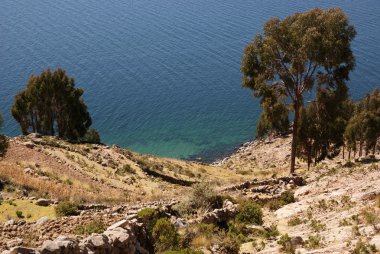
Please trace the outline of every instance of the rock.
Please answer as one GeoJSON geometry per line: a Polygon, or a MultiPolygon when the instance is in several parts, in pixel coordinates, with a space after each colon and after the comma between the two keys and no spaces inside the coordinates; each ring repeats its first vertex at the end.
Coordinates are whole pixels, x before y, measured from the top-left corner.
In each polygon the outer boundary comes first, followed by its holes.
{"type": "Polygon", "coordinates": [[[2,254],[37,254],[41,253],[33,249],[24,247],[15,247],[7,251],[3,251],[2,254]]]}
{"type": "Polygon", "coordinates": [[[41,138],[43,136],[41,134],[37,133],[31,133],[27,135],[27,137],[33,139],[37,138],[41,138]]]}
{"type": "Polygon", "coordinates": [[[49,222],[49,218],[47,216],[43,216],[45,217],[42,217],[36,221],[37,226],[38,225],[41,225],[47,222],[48,220],[49,222]]]}
{"type": "Polygon", "coordinates": [[[35,145],[31,142],[25,142],[24,145],[28,148],[33,149],[35,145]]]}
{"type": "Polygon", "coordinates": [[[375,245],[376,249],[379,250],[380,248],[380,235],[375,235],[370,241],[369,243],[373,245],[375,245]]]}
{"type": "Polygon", "coordinates": [[[12,219],[10,220],[9,220],[6,222],[5,223],[6,226],[9,226],[14,225],[14,220],[12,219]]]}
{"type": "Polygon", "coordinates": [[[225,200],[223,204],[223,208],[220,209],[216,209],[211,212],[205,214],[200,220],[201,223],[211,224],[215,224],[225,222],[232,218],[236,215],[236,209],[237,205],[233,204],[230,200],[225,200]]]}
{"type": "Polygon", "coordinates": [[[7,246],[9,249],[14,247],[21,246],[23,243],[23,239],[19,238],[16,238],[12,240],[8,242],[7,241],[7,246]]]}
{"type": "Polygon", "coordinates": [[[114,224],[107,228],[107,230],[111,230],[119,227],[123,228],[127,225],[128,225],[129,222],[125,219],[123,220],[118,222],[114,224]]]}
{"type": "Polygon", "coordinates": [[[50,202],[50,200],[46,199],[38,199],[35,203],[35,205],[42,206],[49,206],[50,202]]]}
{"type": "Polygon", "coordinates": [[[303,237],[297,236],[296,237],[292,237],[291,240],[291,244],[294,246],[300,246],[298,245],[302,246],[304,243],[303,239],[301,238],[303,237]]]}
{"type": "Polygon", "coordinates": [[[185,220],[181,218],[178,218],[174,216],[172,216],[170,220],[171,220],[171,221],[177,228],[181,228],[186,227],[187,224],[185,220]]]}
{"type": "Polygon", "coordinates": [[[49,240],[45,241],[40,249],[40,253],[43,254],[74,254],[78,253],[79,254],[79,247],[78,242],[74,239],[64,236],[59,236],[58,238],[53,241],[49,240]]]}
{"type": "Polygon", "coordinates": [[[29,174],[33,175],[34,174],[34,170],[28,167],[29,168],[25,168],[24,171],[25,174],[29,174]]]}

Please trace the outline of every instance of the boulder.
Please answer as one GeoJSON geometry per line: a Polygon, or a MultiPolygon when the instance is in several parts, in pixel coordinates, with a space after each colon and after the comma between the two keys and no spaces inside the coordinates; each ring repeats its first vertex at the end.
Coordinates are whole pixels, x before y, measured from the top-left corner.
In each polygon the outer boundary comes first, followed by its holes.
{"type": "Polygon", "coordinates": [[[49,240],[45,241],[39,251],[42,254],[79,254],[79,248],[77,240],[75,239],[64,236],[59,236],[58,238],[53,241],[49,240]]]}
{"type": "Polygon", "coordinates": [[[46,199],[38,199],[35,203],[36,205],[41,206],[49,206],[50,202],[50,200],[46,199]]]}
{"type": "Polygon", "coordinates": [[[41,253],[33,249],[24,247],[14,247],[9,250],[3,251],[2,254],[39,254],[41,253]]]}
{"type": "Polygon", "coordinates": [[[7,246],[9,249],[14,247],[21,246],[23,243],[23,239],[19,238],[16,238],[12,240],[8,242],[7,241],[7,246]]]}
{"type": "Polygon", "coordinates": [[[36,224],[39,225],[46,223],[46,222],[50,220],[49,219],[47,216],[43,216],[45,217],[42,217],[36,221],[36,224]]]}
{"type": "Polygon", "coordinates": [[[28,167],[29,168],[25,168],[24,171],[24,173],[27,174],[33,175],[34,174],[34,170],[28,167]]]}
{"type": "Polygon", "coordinates": [[[230,200],[225,200],[221,209],[216,209],[211,212],[205,214],[200,220],[201,223],[212,224],[216,224],[225,222],[234,217],[235,217],[236,213],[237,213],[236,209],[237,205],[233,204],[230,200]]]}

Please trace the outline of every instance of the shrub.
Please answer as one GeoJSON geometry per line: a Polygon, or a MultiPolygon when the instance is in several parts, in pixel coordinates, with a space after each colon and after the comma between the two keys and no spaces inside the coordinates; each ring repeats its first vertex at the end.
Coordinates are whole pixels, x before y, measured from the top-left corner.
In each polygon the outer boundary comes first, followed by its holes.
{"type": "Polygon", "coordinates": [[[314,235],[310,235],[308,239],[308,240],[305,241],[305,245],[307,249],[315,249],[321,246],[322,237],[318,234],[314,235]]]}
{"type": "Polygon", "coordinates": [[[77,225],[74,230],[74,234],[79,235],[89,235],[93,233],[102,233],[106,228],[106,227],[102,222],[96,221],[92,221],[88,223],[83,225],[77,225]]]}
{"type": "Polygon", "coordinates": [[[292,217],[292,218],[288,220],[288,226],[296,226],[301,224],[305,222],[298,217],[292,217]]]}
{"type": "Polygon", "coordinates": [[[125,173],[135,174],[136,172],[137,171],[128,164],[125,164],[122,168],[118,168],[116,171],[116,174],[123,175],[127,174],[125,173]]]}
{"type": "Polygon", "coordinates": [[[310,223],[310,227],[314,232],[318,232],[323,231],[326,229],[326,224],[321,223],[321,221],[314,219],[312,219],[310,223]]]}
{"type": "Polygon", "coordinates": [[[151,208],[144,208],[137,213],[137,215],[143,222],[149,234],[151,235],[153,228],[157,221],[160,217],[158,213],[155,209],[151,208]]]}
{"type": "Polygon", "coordinates": [[[55,208],[56,215],[59,217],[67,216],[71,216],[78,215],[79,213],[78,208],[78,204],[77,204],[73,202],[66,201],[58,204],[55,208]]]}
{"type": "Polygon", "coordinates": [[[158,220],[157,221],[153,227],[152,236],[156,252],[161,252],[178,248],[179,240],[179,235],[175,227],[170,221],[170,220],[166,218],[162,218],[158,220]]]}
{"type": "Polygon", "coordinates": [[[281,250],[286,253],[291,253],[291,254],[295,253],[295,246],[292,244],[291,239],[288,234],[284,234],[286,235],[282,235],[280,239],[277,243],[280,245],[281,245],[281,250]]]}
{"type": "Polygon", "coordinates": [[[258,204],[251,202],[245,201],[238,206],[238,212],[236,216],[237,221],[245,223],[250,223],[258,225],[262,225],[263,221],[262,220],[263,214],[261,208],[258,204]]]}
{"type": "Polygon", "coordinates": [[[282,193],[279,198],[272,200],[267,203],[268,208],[272,211],[276,210],[287,204],[294,203],[296,200],[294,196],[294,192],[292,191],[287,191],[283,193],[282,193]]]}
{"type": "Polygon", "coordinates": [[[366,243],[361,240],[359,240],[356,245],[355,248],[352,253],[355,254],[367,254],[376,253],[377,250],[375,245],[373,244],[366,243]]]}
{"type": "MultiPolygon", "coordinates": [[[[0,133],[0,158],[4,156],[6,154],[9,144],[8,138],[4,135],[1,135],[0,133]]],[[[1,126],[1,122],[0,124],[1,126]]]]}
{"type": "Polygon", "coordinates": [[[240,245],[238,241],[234,238],[229,235],[225,236],[227,237],[224,237],[222,242],[220,243],[220,247],[225,250],[225,253],[232,254],[238,254],[240,249],[240,245]]]}
{"type": "Polygon", "coordinates": [[[222,207],[224,199],[223,196],[217,194],[213,187],[208,183],[200,183],[195,185],[194,185],[192,190],[187,200],[181,203],[177,206],[177,210],[182,214],[191,214],[196,212],[197,210],[202,209],[209,211],[213,209],[217,209],[222,207]]]}
{"type": "Polygon", "coordinates": [[[375,212],[370,210],[371,209],[365,209],[361,211],[361,214],[366,222],[368,224],[373,225],[376,229],[376,225],[380,222],[380,218],[379,217],[375,212]]]}
{"type": "Polygon", "coordinates": [[[23,212],[18,210],[17,212],[16,210],[16,216],[21,219],[22,218],[24,218],[23,213],[23,212]]]}
{"type": "Polygon", "coordinates": [[[183,250],[175,251],[169,251],[163,253],[165,254],[205,254],[201,251],[197,251],[189,249],[181,249],[183,250]]]}
{"type": "Polygon", "coordinates": [[[83,142],[87,143],[98,144],[99,144],[101,140],[98,131],[92,128],[90,128],[86,133],[84,137],[83,138],[83,142]]]}

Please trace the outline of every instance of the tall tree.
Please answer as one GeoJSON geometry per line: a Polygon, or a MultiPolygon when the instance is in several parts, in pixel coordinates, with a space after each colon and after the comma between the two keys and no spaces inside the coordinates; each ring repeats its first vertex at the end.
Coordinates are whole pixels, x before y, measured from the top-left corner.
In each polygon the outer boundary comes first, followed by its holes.
{"type": "MultiPolygon", "coordinates": [[[[0,158],[4,156],[8,148],[8,138],[4,135],[0,134],[0,158]]],[[[2,127],[3,121],[2,115],[0,113],[0,128],[2,127]]]]}
{"type": "Polygon", "coordinates": [[[285,98],[274,89],[272,90],[268,90],[265,95],[262,99],[260,104],[263,109],[263,111],[260,116],[256,128],[256,136],[259,138],[273,134],[274,135],[280,135],[285,134],[289,132],[289,110],[285,102],[285,98]]]}
{"type": "Polygon", "coordinates": [[[334,88],[329,86],[325,87],[318,86],[316,100],[307,104],[306,108],[301,110],[298,134],[298,148],[297,155],[302,158],[306,159],[309,168],[313,158],[315,164],[318,162],[323,160],[327,157],[332,158],[339,154],[341,147],[343,147],[344,143],[343,135],[348,122],[352,115],[353,109],[353,102],[348,97],[348,89],[345,84],[341,84],[334,88]]]}
{"type": "Polygon", "coordinates": [[[49,69],[44,71],[38,76],[31,76],[28,81],[26,89],[21,91],[15,96],[14,103],[11,110],[13,116],[19,123],[22,131],[25,135],[31,131],[47,135],[57,135],[63,138],[74,140],[78,140],[85,135],[92,122],[90,115],[82,98],[83,90],[75,87],[74,79],[66,75],[65,71],[58,69],[52,72],[49,69]]]}
{"type": "Polygon", "coordinates": [[[250,44],[246,47],[242,62],[243,86],[250,88],[254,91],[255,96],[262,97],[268,89],[275,89],[280,91],[279,93],[288,98],[292,105],[293,115],[293,134],[290,171],[294,173],[300,110],[303,105],[303,96],[306,91],[312,90],[315,84],[334,86],[349,79],[349,72],[354,68],[355,62],[351,47],[351,43],[356,34],[354,27],[350,24],[347,16],[339,9],[315,9],[302,13],[297,13],[282,20],[275,18],[270,19],[264,26],[264,34],[258,34],[250,44]]]}

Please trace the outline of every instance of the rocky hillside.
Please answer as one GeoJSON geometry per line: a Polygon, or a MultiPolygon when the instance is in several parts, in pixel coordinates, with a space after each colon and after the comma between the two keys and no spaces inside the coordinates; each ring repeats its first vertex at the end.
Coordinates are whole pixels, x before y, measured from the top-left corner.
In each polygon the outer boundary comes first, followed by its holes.
{"type": "Polygon", "coordinates": [[[287,172],[290,147],[290,138],[283,138],[247,143],[233,155],[212,165],[141,155],[115,146],[72,144],[56,139],[32,135],[27,137],[12,139],[9,153],[0,163],[1,195],[4,200],[0,206],[0,249],[7,253],[167,253],[163,250],[179,250],[171,253],[211,253],[215,254],[254,253],[376,253],[380,248],[380,164],[378,155],[360,158],[350,162],[339,156],[315,166],[308,171],[302,161],[297,162],[297,175],[289,176],[287,172]],[[166,229],[156,230],[157,224],[166,229]]]}

